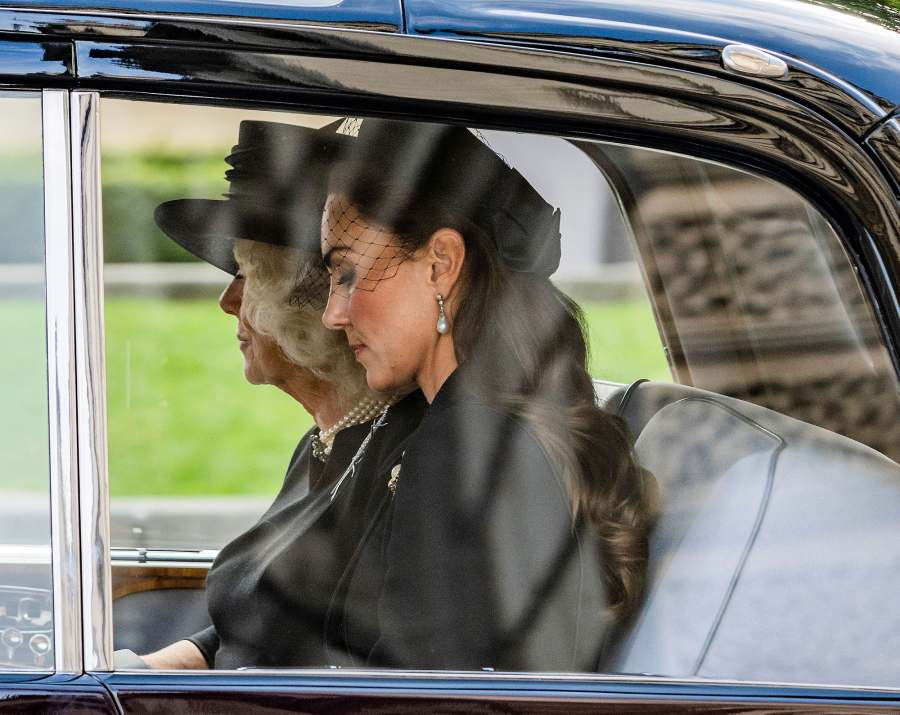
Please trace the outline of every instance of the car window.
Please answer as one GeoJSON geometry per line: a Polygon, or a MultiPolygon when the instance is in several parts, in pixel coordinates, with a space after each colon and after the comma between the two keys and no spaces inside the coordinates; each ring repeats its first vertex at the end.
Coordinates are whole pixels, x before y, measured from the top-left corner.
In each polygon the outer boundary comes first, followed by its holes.
{"type": "Polygon", "coordinates": [[[677,156],[624,147],[593,148],[597,160],[619,178],[618,192],[635,232],[635,239],[669,347],[678,381],[759,404],[862,442],[893,460],[900,461],[900,391],[880,332],[855,270],[833,228],[814,207],[784,186],[731,169],[677,156]]]}
{"type": "MultiPolygon", "coordinates": [[[[187,197],[217,199],[228,190],[223,159],[237,139],[239,122],[254,119],[319,126],[330,118],[280,112],[256,112],[103,99],[102,150],[110,486],[113,546],[138,548],[217,549],[242,531],[262,512],[277,491],[290,453],[313,420],[294,401],[276,389],[255,389],[243,379],[233,321],[215,302],[231,277],[200,260],[165,236],[153,221],[154,208],[165,200],[187,197]]],[[[672,379],[624,224],[607,181],[583,153],[562,139],[486,131],[484,137],[502,153],[522,159],[522,170],[557,201],[571,209],[563,218],[562,232],[572,240],[553,279],[581,303],[589,328],[592,376],[623,384],[641,378],[672,379]]]]}
{"type": "Polygon", "coordinates": [[[868,299],[828,217],[786,186],[731,168],[639,147],[446,125],[104,99],[101,104],[105,298],[115,643],[168,666],[167,645],[186,642],[194,667],[394,667],[407,669],[593,672],[866,685],[896,685],[891,639],[873,640],[869,612],[892,624],[900,551],[894,548],[900,477],[894,454],[898,390],[868,299]],[[602,382],[603,409],[597,409],[591,379],[602,382]],[[433,381],[437,364],[453,366],[433,381]]]}
{"type": "Polygon", "coordinates": [[[0,218],[3,228],[0,250],[0,328],[5,336],[1,360],[5,366],[3,382],[4,408],[0,413],[0,441],[4,464],[0,470],[0,665],[0,670],[52,670],[52,605],[51,594],[49,473],[43,219],[41,100],[38,94],[0,92],[0,218]]]}

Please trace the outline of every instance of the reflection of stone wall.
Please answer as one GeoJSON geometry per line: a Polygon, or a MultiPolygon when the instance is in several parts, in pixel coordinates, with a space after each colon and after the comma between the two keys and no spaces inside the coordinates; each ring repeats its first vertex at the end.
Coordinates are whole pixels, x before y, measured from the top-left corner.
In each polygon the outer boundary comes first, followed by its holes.
{"type": "Polygon", "coordinates": [[[725,387],[721,392],[755,403],[844,435],[870,446],[894,460],[900,462],[900,400],[898,400],[896,384],[891,375],[855,376],[838,373],[824,378],[811,380],[796,379],[791,382],[772,382],[746,386],[725,387]]]}
{"type": "Polygon", "coordinates": [[[753,402],[863,442],[900,462],[900,392],[875,322],[853,268],[829,225],[800,199],[782,186],[730,170],[675,157],[623,150],[634,163],[632,189],[639,211],[638,247],[660,315],[661,328],[668,337],[673,366],[680,381],[753,402]]]}
{"type": "Polygon", "coordinates": [[[827,261],[821,245],[810,240],[808,222],[771,205],[757,211],[728,216],[714,222],[700,222],[693,216],[653,223],[654,249],[659,273],[666,277],[665,292],[680,317],[698,317],[705,321],[736,311],[767,322],[784,321],[795,323],[843,314],[846,308],[854,312],[856,324],[869,320],[869,313],[850,263],[842,256],[827,261]],[[739,283],[741,291],[734,291],[734,283],[739,283]]]}

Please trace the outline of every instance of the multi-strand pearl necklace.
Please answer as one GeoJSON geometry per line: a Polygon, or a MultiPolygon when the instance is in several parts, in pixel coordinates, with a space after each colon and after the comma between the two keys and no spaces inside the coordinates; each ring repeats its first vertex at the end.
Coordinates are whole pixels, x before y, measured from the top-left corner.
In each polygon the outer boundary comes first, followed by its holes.
{"type": "Polygon", "coordinates": [[[338,432],[351,426],[368,422],[391,406],[395,399],[380,400],[369,397],[362,400],[326,430],[321,430],[312,437],[312,450],[313,456],[322,461],[326,460],[331,451],[334,440],[338,432]]]}

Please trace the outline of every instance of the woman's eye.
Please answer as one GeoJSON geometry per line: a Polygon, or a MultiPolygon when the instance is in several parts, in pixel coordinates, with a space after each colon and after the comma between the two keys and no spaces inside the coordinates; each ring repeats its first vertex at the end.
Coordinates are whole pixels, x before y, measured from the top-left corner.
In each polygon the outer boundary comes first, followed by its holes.
{"type": "Polygon", "coordinates": [[[355,280],[356,274],[355,270],[351,269],[347,269],[347,270],[340,272],[336,281],[337,285],[346,285],[350,284],[355,280]]]}

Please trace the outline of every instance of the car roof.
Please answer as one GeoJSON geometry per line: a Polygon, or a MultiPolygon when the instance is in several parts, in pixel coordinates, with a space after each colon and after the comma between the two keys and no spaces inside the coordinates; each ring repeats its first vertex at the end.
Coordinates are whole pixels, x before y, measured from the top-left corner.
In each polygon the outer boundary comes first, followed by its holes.
{"type": "Polygon", "coordinates": [[[14,0],[2,4],[4,8],[23,8],[39,10],[93,13],[135,13],[153,15],[193,15],[236,18],[311,22],[315,24],[349,26],[364,29],[398,32],[402,29],[402,17],[401,0],[32,0],[14,0]]]}
{"type": "MultiPolygon", "coordinates": [[[[874,116],[885,116],[900,106],[900,0],[666,0],[515,0],[329,0],[65,0],[9,0],[3,8],[69,12],[225,17],[289,21],[421,35],[435,35],[525,42],[531,44],[586,47],[598,53],[615,54],[637,59],[650,55],[655,62],[679,62],[696,67],[703,60],[720,68],[720,50],[728,43],[751,44],[784,56],[800,69],[810,69],[859,103],[868,104],[874,116]]],[[[779,82],[802,84],[804,79],[787,77],[779,82]]]]}
{"type": "Polygon", "coordinates": [[[679,54],[736,42],[754,45],[810,64],[863,91],[887,111],[900,105],[900,4],[865,0],[814,2],[799,0],[558,0],[405,0],[408,32],[537,39],[559,43],[593,41],[598,49],[613,49],[618,45],[654,45],[677,60],[679,54]]]}

